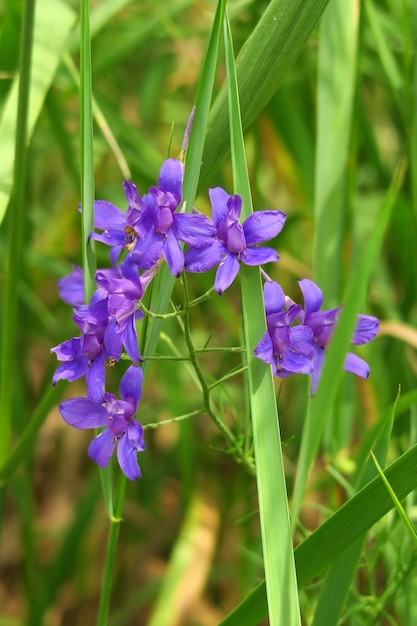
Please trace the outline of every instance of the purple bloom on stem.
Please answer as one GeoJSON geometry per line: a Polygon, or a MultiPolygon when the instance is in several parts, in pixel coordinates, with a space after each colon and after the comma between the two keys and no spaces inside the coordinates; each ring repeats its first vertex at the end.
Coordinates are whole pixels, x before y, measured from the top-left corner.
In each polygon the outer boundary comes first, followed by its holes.
{"type": "Polygon", "coordinates": [[[111,256],[112,265],[115,265],[117,259],[122,249],[133,249],[139,237],[143,236],[138,227],[139,219],[145,209],[152,200],[149,196],[140,197],[136,187],[132,182],[125,180],[123,184],[124,192],[128,205],[126,213],[110,202],[100,200],[94,201],[94,227],[104,232],[100,233],[92,232],[89,237],[112,247],[111,256]]]}
{"type": "Polygon", "coordinates": [[[87,398],[79,397],[64,401],[59,406],[60,413],[65,421],[70,425],[78,429],[105,428],[90,444],[88,454],[101,467],[107,466],[116,447],[119,465],[128,479],[135,480],[141,477],[141,473],[137,459],[137,453],[145,450],[145,443],[143,437],[143,428],[134,418],[140,401],[142,388],[142,371],[140,367],[130,366],[122,378],[120,384],[120,401],[113,394],[105,393],[103,403],[96,403],[87,398]]]}
{"type": "Polygon", "coordinates": [[[290,327],[301,310],[301,306],[293,304],[285,311],[285,296],[281,286],[274,282],[267,282],[264,286],[264,296],[267,327],[267,331],[255,349],[254,353],[256,357],[270,364],[273,370],[273,374],[283,378],[296,373],[311,374],[313,369],[312,359],[314,355],[314,350],[312,346],[313,332],[306,326],[302,325],[290,327]]]}
{"type": "Polygon", "coordinates": [[[61,299],[66,303],[72,305],[84,304],[84,284],[83,269],[73,264],[73,271],[68,275],[58,281],[58,288],[61,299]]]}
{"type": "Polygon", "coordinates": [[[263,243],[275,237],[282,230],[287,216],[279,211],[261,211],[251,214],[241,225],[239,221],[243,199],[238,195],[229,196],[221,187],[208,190],[212,206],[213,220],[217,233],[217,238],[207,245],[198,247],[191,244],[190,248],[185,254],[185,267],[188,272],[205,272],[219,264],[215,279],[214,289],[220,294],[231,285],[239,270],[240,261],[249,266],[255,266],[276,261],[280,258],[274,249],[267,247],[257,247],[258,243],[263,243]]]}
{"type": "MultiPolygon", "coordinates": [[[[328,310],[320,310],[323,302],[323,294],[319,287],[310,280],[304,279],[298,282],[304,298],[304,309],[297,318],[312,330],[314,338],[313,345],[315,353],[314,358],[314,369],[312,379],[312,395],[315,392],[324,360],[325,351],[332,335],[341,307],[328,310]]],[[[379,321],[376,317],[365,315],[358,315],[357,324],[351,342],[355,345],[368,343],[377,335],[379,328],[379,321]]],[[[365,379],[369,376],[370,368],[364,360],[352,353],[347,353],[343,368],[365,379]]]]}
{"type": "Polygon", "coordinates": [[[179,160],[169,159],[162,165],[158,179],[158,186],[150,188],[149,195],[153,202],[149,201],[146,207],[139,218],[137,226],[141,233],[142,238],[138,240],[131,256],[141,269],[148,269],[154,265],[162,255],[165,259],[173,276],[180,276],[184,266],[184,256],[180,242],[181,241],[189,245],[199,247],[208,245],[215,233],[215,229],[208,218],[202,214],[177,213],[176,211],[182,200],[183,165],[179,160]]]}

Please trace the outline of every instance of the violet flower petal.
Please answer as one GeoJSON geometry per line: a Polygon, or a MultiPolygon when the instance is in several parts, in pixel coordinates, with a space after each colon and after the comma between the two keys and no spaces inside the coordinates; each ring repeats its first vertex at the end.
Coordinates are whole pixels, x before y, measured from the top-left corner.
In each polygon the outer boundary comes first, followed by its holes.
{"type": "Polygon", "coordinates": [[[219,187],[209,189],[209,195],[212,207],[212,215],[213,223],[218,227],[220,223],[224,218],[228,212],[227,203],[229,196],[225,190],[219,187]]]}
{"type": "Polygon", "coordinates": [[[313,312],[319,311],[320,307],[322,306],[323,300],[323,295],[321,289],[312,281],[308,279],[301,279],[298,283],[302,292],[304,301],[305,319],[313,312]]]}
{"type": "Polygon", "coordinates": [[[270,210],[272,211],[258,211],[251,214],[243,223],[243,228],[248,246],[268,241],[276,236],[282,229],[285,223],[287,216],[283,212],[270,210]]]}
{"type": "Polygon", "coordinates": [[[204,247],[211,244],[216,233],[216,229],[209,218],[203,214],[178,213],[174,215],[174,226],[176,237],[188,245],[199,248],[200,247],[204,247]]]}
{"type": "Polygon", "coordinates": [[[60,403],[59,410],[62,417],[66,423],[78,429],[82,429],[99,428],[107,425],[108,418],[108,414],[105,408],[99,404],[93,402],[87,398],[81,397],[73,398],[60,403]]]}
{"type": "Polygon", "coordinates": [[[138,464],[137,455],[137,451],[132,441],[128,437],[126,432],[118,442],[117,451],[118,462],[123,472],[129,480],[135,480],[141,477],[141,471],[138,464]]]}
{"type": "Polygon", "coordinates": [[[255,266],[278,261],[280,257],[276,251],[272,248],[268,247],[252,247],[246,249],[245,253],[241,255],[241,261],[246,265],[251,266],[255,266]]]}
{"type": "Polygon", "coordinates": [[[177,197],[178,201],[181,199],[182,193],[183,165],[179,160],[169,159],[164,162],[161,168],[158,179],[158,187],[164,191],[173,193],[177,197]]]}
{"type": "Polygon", "coordinates": [[[227,249],[222,242],[218,240],[214,240],[211,246],[204,248],[191,248],[185,252],[185,267],[186,271],[199,273],[208,271],[220,263],[223,257],[228,253],[227,249]]]}
{"type": "Polygon", "coordinates": [[[137,407],[141,399],[142,387],[142,371],[141,367],[131,365],[127,370],[120,381],[120,395],[123,400],[133,403],[137,407]]]}
{"type": "Polygon", "coordinates": [[[220,264],[216,273],[215,281],[214,286],[215,291],[220,295],[231,285],[235,278],[238,273],[240,265],[236,255],[228,253],[220,264]]]}
{"type": "Polygon", "coordinates": [[[119,208],[107,201],[99,200],[94,201],[94,227],[103,230],[124,230],[126,222],[126,214],[119,208]]]}
{"type": "Polygon", "coordinates": [[[97,463],[101,467],[106,467],[108,464],[112,455],[117,441],[110,429],[107,428],[91,441],[88,450],[89,457],[97,463]]]}
{"type": "Polygon", "coordinates": [[[351,372],[357,375],[362,378],[368,378],[370,371],[369,365],[362,359],[358,356],[352,353],[347,353],[344,363],[344,370],[351,372]]]}
{"type": "Polygon", "coordinates": [[[376,317],[362,314],[360,314],[357,319],[357,323],[352,340],[351,340],[353,344],[358,345],[367,343],[374,339],[378,333],[379,329],[379,321],[376,317]]]}
{"type": "Polygon", "coordinates": [[[167,233],[165,242],[163,248],[163,255],[169,267],[170,271],[174,276],[179,277],[184,267],[184,255],[180,244],[175,236],[174,232],[170,229],[167,233]]]}
{"type": "Polygon", "coordinates": [[[264,295],[265,312],[267,316],[272,315],[270,314],[281,312],[285,305],[285,296],[282,288],[279,284],[274,281],[269,282],[265,282],[263,291],[264,295]]]}

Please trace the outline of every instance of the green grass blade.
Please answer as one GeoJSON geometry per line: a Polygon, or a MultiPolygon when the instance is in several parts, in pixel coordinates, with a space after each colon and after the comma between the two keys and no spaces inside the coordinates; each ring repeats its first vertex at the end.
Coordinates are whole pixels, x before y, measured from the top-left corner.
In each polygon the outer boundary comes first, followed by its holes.
{"type": "MultiPolygon", "coordinates": [[[[289,626],[301,624],[288,509],[287,495],[276,401],[271,367],[254,357],[254,349],[266,330],[265,314],[259,269],[247,267],[241,264],[241,284],[243,316],[249,386],[249,399],[251,412],[262,541],[268,603],[269,624],[278,626],[284,623],[289,626]]],[[[225,22],[225,42],[227,81],[229,92],[229,113],[234,192],[242,196],[242,219],[248,217],[253,211],[241,122],[238,90],[231,32],[226,15],[225,22]]]]}
{"type": "Polygon", "coordinates": [[[371,450],[371,456],[374,463],[377,469],[378,473],[382,480],[405,526],[415,546],[417,547],[417,534],[413,526],[392,487],[385,475],[374,453],[371,450]]]}
{"type": "Polygon", "coordinates": [[[294,490],[293,503],[293,523],[297,520],[310,468],[319,446],[321,436],[335,400],[338,385],[342,375],[344,359],[353,333],[357,315],[364,305],[367,286],[372,269],[382,244],[384,235],[390,218],[391,212],[404,176],[405,162],[400,162],[385,200],[373,232],[355,270],[352,274],[347,286],[345,302],[335,329],[324,364],[316,395],[310,402],[310,408],[303,432],[294,490]]]}
{"type": "MultiPolygon", "coordinates": [[[[56,72],[61,54],[70,31],[75,21],[75,14],[67,5],[58,0],[52,3],[48,0],[37,0],[34,30],[31,83],[27,127],[27,138],[31,137],[47,92],[50,87],[56,72]],[[43,33],[48,33],[47,38],[43,33]]],[[[18,78],[16,78],[4,106],[0,123],[0,161],[2,165],[0,172],[0,224],[2,223],[7,207],[13,182],[13,166],[15,150],[14,140],[15,140],[18,91],[18,78]]]]}
{"type": "Polygon", "coordinates": [[[84,275],[85,302],[89,302],[96,289],[95,279],[96,262],[94,241],[88,241],[90,233],[94,231],[94,171],[92,93],[91,56],[91,45],[89,17],[89,0],[81,0],[81,29],[80,52],[80,133],[81,155],[81,193],[82,215],[82,251],[84,275]]]}
{"type": "MultiPolygon", "coordinates": [[[[326,626],[330,623],[337,624],[346,598],[357,568],[363,549],[366,538],[366,532],[350,545],[349,550],[345,551],[333,561],[328,570],[321,589],[313,620],[312,626],[326,626]]],[[[385,463],[394,421],[395,403],[388,416],[379,420],[378,428],[371,431],[374,438],[371,445],[375,447],[376,453],[383,464],[385,463]]],[[[359,485],[361,487],[365,486],[376,475],[375,468],[369,463],[364,462],[359,485]]]]}
{"type": "Polygon", "coordinates": [[[3,302],[4,313],[2,322],[1,335],[2,339],[0,361],[1,365],[0,382],[0,405],[1,425],[0,448],[0,464],[4,463],[8,453],[12,428],[12,423],[14,382],[18,373],[18,361],[16,353],[16,347],[18,316],[18,285],[23,264],[24,244],[25,206],[27,171],[27,128],[28,104],[31,87],[31,69],[35,6],[35,0],[30,0],[25,5],[23,13],[21,32],[21,47],[19,65],[20,79],[17,106],[17,119],[15,143],[14,181],[8,235],[8,246],[5,273],[6,277],[3,302]]]}
{"type": "MultiPolygon", "coordinates": [[[[206,55],[202,68],[196,95],[194,123],[189,140],[185,163],[183,190],[183,198],[188,211],[192,209],[196,194],[202,159],[208,116],[212,95],[225,7],[225,0],[219,0],[216,12],[206,55]]],[[[153,305],[154,312],[163,313],[167,310],[175,280],[165,264],[154,281],[154,292],[156,296],[153,305]]],[[[145,353],[150,355],[154,353],[162,326],[162,319],[152,319],[149,324],[149,331],[145,345],[145,353]]],[[[144,374],[148,371],[149,361],[144,366],[144,374]]]]}
{"type": "Polygon", "coordinates": [[[356,74],[357,39],[359,20],[358,3],[344,0],[333,0],[325,12],[321,23],[317,81],[317,128],[315,190],[315,203],[314,278],[325,295],[326,308],[333,308],[340,303],[342,280],[342,257],[340,253],[343,243],[346,218],[346,193],[348,170],[347,164],[352,125],[352,113],[356,74]]]}
{"type": "MultiPolygon", "coordinates": [[[[268,6],[252,34],[246,42],[237,59],[237,77],[241,99],[242,124],[245,130],[257,117],[277,90],[285,75],[300,53],[317,23],[329,0],[272,0],[268,6]]],[[[229,150],[229,132],[227,118],[227,86],[223,86],[214,104],[209,120],[200,184],[202,188],[210,180],[229,150]]]]}
{"type": "MultiPolygon", "coordinates": [[[[299,588],[303,587],[322,572],[331,562],[395,506],[380,476],[377,476],[346,503],[302,543],[295,549],[295,559],[299,588]]],[[[387,468],[385,475],[399,500],[404,498],[417,487],[417,475],[415,470],[417,463],[417,445],[415,445],[387,468]]],[[[223,620],[219,626],[232,626],[236,624],[243,626],[252,626],[257,622],[251,619],[254,615],[258,621],[267,615],[266,592],[265,582],[261,582],[254,590],[232,613],[223,620]]]]}

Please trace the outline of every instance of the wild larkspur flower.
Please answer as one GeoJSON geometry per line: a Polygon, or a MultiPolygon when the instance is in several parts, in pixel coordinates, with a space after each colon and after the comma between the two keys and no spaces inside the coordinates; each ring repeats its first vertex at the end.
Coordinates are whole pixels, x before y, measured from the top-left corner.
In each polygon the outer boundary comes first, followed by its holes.
{"type": "Polygon", "coordinates": [[[127,208],[126,213],[110,202],[102,200],[98,200],[94,202],[94,227],[104,232],[100,233],[91,233],[89,237],[112,247],[110,255],[112,264],[114,267],[122,249],[133,250],[139,238],[145,234],[138,223],[141,215],[149,203],[153,206],[153,199],[148,195],[141,198],[134,183],[126,180],[122,183],[127,203],[127,208]]]}
{"type": "Polygon", "coordinates": [[[263,243],[275,237],[282,230],[287,216],[280,211],[261,211],[253,213],[240,225],[239,220],[241,214],[242,200],[239,195],[228,195],[224,189],[218,187],[209,190],[212,208],[213,222],[215,226],[217,238],[212,240],[209,245],[197,247],[192,245],[185,253],[185,269],[190,272],[206,272],[219,264],[215,279],[214,288],[220,295],[231,285],[239,270],[240,262],[250,266],[255,266],[277,261],[280,257],[275,250],[269,247],[257,247],[257,244],[263,243]]]}
{"type": "Polygon", "coordinates": [[[215,229],[208,218],[201,214],[176,212],[181,207],[182,197],[183,165],[180,160],[169,159],[162,165],[158,179],[158,185],[150,188],[148,196],[152,199],[153,203],[149,200],[138,221],[137,226],[140,230],[142,238],[138,240],[131,256],[141,269],[147,269],[154,265],[160,256],[164,257],[172,274],[176,277],[180,275],[184,266],[184,256],[180,241],[195,247],[207,246],[211,241],[215,233],[215,229]]]}
{"type": "Polygon", "coordinates": [[[275,282],[267,282],[264,286],[264,298],[267,327],[267,331],[255,349],[254,355],[272,366],[273,374],[283,378],[296,373],[311,374],[313,370],[313,363],[314,349],[312,345],[313,333],[309,327],[303,325],[291,326],[301,311],[301,305],[292,304],[286,311],[285,306],[286,302],[284,293],[280,285],[275,282]]]}
{"type": "Polygon", "coordinates": [[[74,314],[73,319],[80,329],[82,336],[68,340],[51,349],[62,363],[58,367],[53,376],[52,382],[54,387],[60,379],[64,379],[72,382],[84,376],[86,377],[87,392],[90,399],[97,402],[101,401],[104,393],[105,365],[106,359],[120,359],[121,346],[117,345],[112,336],[112,330],[109,326],[109,318],[107,308],[107,293],[103,290],[97,290],[93,296],[90,305],[78,305],[73,307],[74,314]]]}
{"type": "Polygon", "coordinates": [[[121,401],[112,394],[106,392],[102,403],[96,403],[87,398],[81,397],[72,398],[61,403],[59,409],[62,417],[68,424],[78,429],[105,428],[102,432],[90,442],[88,452],[89,456],[101,467],[106,467],[116,448],[119,465],[128,479],[135,480],[141,477],[141,472],[138,464],[137,453],[145,450],[145,443],[143,437],[143,428],[134,418],[141,398],[142,388],[142,371],[140,367],[130,366],[122,378],[120,384],[120,391],[121,401]]]}
{"type": "Polygon", "coordinates": [[[73,271],[69,274],[58,281],[58,288],[61,299],[66,303],[72,305],[84,304],[84,281],[82,268],[75,265],[73,265],[73,271]]]}
{"type": "MultiPolygon", "coordinates": [[[[298,282],[304,298],[304,308],[297,317],[301,324],[308,326],[312,330],[313,336],[312,345],[314,349],[312,384],[312,395],[315,392],[324,361],[326,350],[334,329],[341,307],[328,310],[320,310],[323,302],[323,294],[319,287],[311,280],[303,279],[298,282]]],[[[357,324],[351,341],[353,345],[365,344],[374,339],[379,330],[379,321],[376,317],[362,314],[357,317],[357,324]]],[[[363,378],[367,378],[371,370],[366,362],[355,354],[348,352],[344,362],[344,370],[351,372],[363,378]]]]}

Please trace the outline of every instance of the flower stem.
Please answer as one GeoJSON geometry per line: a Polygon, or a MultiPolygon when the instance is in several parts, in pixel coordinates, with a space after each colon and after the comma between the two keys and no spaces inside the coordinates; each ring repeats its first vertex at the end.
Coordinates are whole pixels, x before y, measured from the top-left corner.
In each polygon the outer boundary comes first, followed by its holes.
{"type": "Polygon", "coordinates": [[[235,436],[221,417],[214,406],[210,396],[211,389],[206,380],[202,369],[198,360],[196,350],[192,342],[189,313],[190,309],[190,303],[188,287],[185,272],[183,272],[181,281],[183,285],[185,302],[184,306],[183,327],[184,335],[190,357],[190,361],[195,371],[197,377],[200,383],[203,395],[203,401],[208,414],[224,436],[230,447],[235,453],[240,462],[242,462],[251,474],[255,475],[255,469],[253,465],[244,453],[243,448],[239,445],[235,436]]]}
{"type": "Polygon", "coordinates": [[[110,527],[106,552],[106,558],[102,581],[99,609],[97,621],[97,626],[107,626],[108,622],[108,613],[109,609],[114,567],[120,526],[121,522],[123,521],[121,516],[122,512],[127,482],[125,475],[120,473],[118,488],[114,510],[114,514],[110,519],[110,527]]]}

